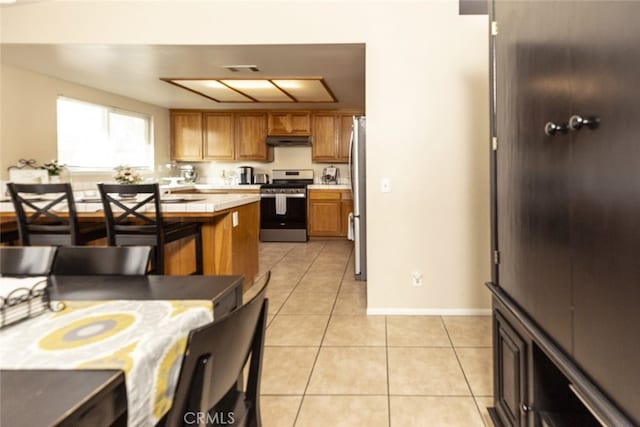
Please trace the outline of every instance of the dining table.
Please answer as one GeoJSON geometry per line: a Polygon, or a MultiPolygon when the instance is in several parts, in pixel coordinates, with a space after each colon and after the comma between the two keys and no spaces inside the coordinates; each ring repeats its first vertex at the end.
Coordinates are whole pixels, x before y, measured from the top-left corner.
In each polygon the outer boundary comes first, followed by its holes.
{"type": "Polygon", "coordinates": [[[184,348],[189,331],[222,316],[242,304],[242,276],[53,276],[47,276],[47,295],[52,308],[27,319],[0,329],[0,425],[60,425],[87,426],[116,425],[151,426],[169,410],[184,348]],[[35,424],[24,414],[25,406],[43,414],[35,424]]]}

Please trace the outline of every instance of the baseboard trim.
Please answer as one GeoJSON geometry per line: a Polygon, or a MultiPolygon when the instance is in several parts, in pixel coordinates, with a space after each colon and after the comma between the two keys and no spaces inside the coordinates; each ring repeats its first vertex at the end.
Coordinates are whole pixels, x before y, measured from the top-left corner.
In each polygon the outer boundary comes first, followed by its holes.
{"type": "Polygon", "coordinates": [[[433,308],[435,309],[428,308],[424,309],[416,308],[367,308],[367,315],[410,315],[453,316],[489,316],[492,312],[490,308],[484,309],[441,309],[433,308]]]}

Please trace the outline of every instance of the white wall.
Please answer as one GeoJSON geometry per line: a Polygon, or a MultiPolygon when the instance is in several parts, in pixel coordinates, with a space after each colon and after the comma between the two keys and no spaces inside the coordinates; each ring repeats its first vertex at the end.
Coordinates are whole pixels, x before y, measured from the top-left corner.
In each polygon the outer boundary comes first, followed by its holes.
{"type": "MultiPolygon", "coordinates": [[[[169,158],[169,111],[163,108],[88,87],[79,85],[27,70],[7,65],[1,64],[0,80],[1,84],[0,101],[1,105],[0,134],[0,170],[2,179],[8,179],[7,168],[23,158],[36,160],[40,165],[57,158],[57,128],[56,105],[57,97],[61,95],[93,103],[112,106],[153,116],[155,147],[154,159],[157,164],[166,163],[169,158]]],[[[73,181],[86,180],[111,179],[113,174],[104,175],[94,174],[73,175],[73,181]]]]}
{"type": "Polygon", "coordinates": [[[482,283],[489,278],[488,78],[487,16],[458,16],[458,0],[441,1],[340,1],[280,1],[139,2],[125,1],[95,2],[46,2],[7,8],[2,13],[2,41],[9,43],[118,43],[219,44],[336,43],[366,43],[366,88],[368,189],[368,305],[371,312],[468,312],[489,307],[489,296],[482,283]],[[410,279],[413,270],[424,273],[424,287],[412,288],[410,279]],[[389,177],[392,183],[392,193],[379,193],[379,179],[389,177]]]}

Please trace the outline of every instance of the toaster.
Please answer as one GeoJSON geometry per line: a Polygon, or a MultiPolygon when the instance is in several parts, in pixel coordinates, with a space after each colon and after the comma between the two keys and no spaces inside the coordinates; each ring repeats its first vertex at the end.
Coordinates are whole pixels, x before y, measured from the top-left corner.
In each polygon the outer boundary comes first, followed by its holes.
{"type": "Polygon", "coordinates": [[[254,184],[268,184],[269,182],[269,175],[265,173],[257,173],[255,174],[254,175],[254,184]]]}

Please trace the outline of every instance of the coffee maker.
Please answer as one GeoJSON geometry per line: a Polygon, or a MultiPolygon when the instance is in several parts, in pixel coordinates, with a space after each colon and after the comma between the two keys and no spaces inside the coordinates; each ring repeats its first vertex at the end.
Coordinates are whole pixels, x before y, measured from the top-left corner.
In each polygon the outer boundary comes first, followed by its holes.
{"type": "Polygon", "coordinates": [[[238,179],[238,184],[242,185],[246,185],[254,183],[253,182],[253,167],[247,166],[241,166],[237,168],[236,172],[238,179]]]}
{"type": "Polygon", "coordinates": [[[339,176],[339,169],[333,165],[329,166],[331,167],[326,167],[323,169],[322,178],[322,182],[325,184],[338,184],[339,176]]]}

